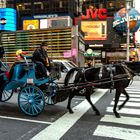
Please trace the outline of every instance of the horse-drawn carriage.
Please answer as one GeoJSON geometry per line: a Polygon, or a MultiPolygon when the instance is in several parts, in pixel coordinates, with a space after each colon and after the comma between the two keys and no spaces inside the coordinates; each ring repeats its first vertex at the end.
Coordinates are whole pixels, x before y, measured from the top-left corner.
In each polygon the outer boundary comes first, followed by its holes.
{"type": "MultiPolygon", "coordinates": [[[[6,71],[0,70],[0,80],[1,84],[0,91],[0,100],[4,102],[8,100],[12,97],[13,92],[16,90],[19,92],[18,97],[18,103],[21,110],[24,113],[31,116],[36,116],[41,113],[44,109],[45,104],[54,104],[63,101],[69,97],[67,109],[68,109],[70,113],[74,113],[70,106],[71,100],[74,96],[82,93],[90,104],[97,115],[101,114],[93,104],[89,96],[93,93],[93,88],[116,89],[115,102],[114,106],[113,111],[116,117],[121,117],[117,111],[117,106],[121,92],[127,97],[124,101],[119,107],[120,110],[125,104],[128,101],[129,97],[125,89],[129,85],[131,78],[136,75],[124,64],[116,64],[104,65],[97,68],[93,67],[89,68],[74,68],[70,70],[67,74],[64,82],[64,86],[60,87],[55,81],[56,77],[60,74],[59,67],[57,66],[58,69],[54,70],[56,76],[52,76],[37,78],[36,75],[36,67],[35,69],[36,64],[27,61],[27,57],[24,57],[25,61],[24,63],[18,63],[13,66],[12,70],[9,71],[10,75],[6,74],[8,73],[7,69],[6,71]],[[71,76],[76,70],[77,72],[71,86],[69,81],[71,78],[71,76]]],[[[3,65],[2,61],[0,65],[3,65]]],[[[53,70],[55,67],[53,65],[53,70]]]]}
{"type": "Polygon", "coordinates": [[[36,64],[31,61],[30,62],[27,60],[32,58],[26,56],[24,57],[25,61],[26,62],[19,62],[15,63],[9,71],[7,69],[3,62],[1,60],[0,84],[1,82],[0,95],[0,100],[3,102],[8,101],[12,96],[15,91],[19,93],[18,96],[18,104],[22,112],[28,115],[32,116],[36,116],[41,113],[44,109],[45,104],[54,104],[61,101],[65,100],[68,96],[63,90],[62,88],[58,87],[58,85],[55,81],[55,79],[60,77],[60,68],[58,65],[53,67],[51,70],[50,75],[46,77],[41,77],[37,78],[36,64]]]}

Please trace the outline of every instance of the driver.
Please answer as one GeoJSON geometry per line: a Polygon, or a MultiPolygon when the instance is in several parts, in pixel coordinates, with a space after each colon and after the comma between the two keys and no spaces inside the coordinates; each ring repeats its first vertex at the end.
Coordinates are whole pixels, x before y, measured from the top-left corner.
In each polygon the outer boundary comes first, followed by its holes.
{"type": "Polygon", "coordinates": [[[35,62],[37,64],[36,71],[37,69],[37,74],[41,76],[42,77],[46,77],[47,75],[47,70],[50,71],[50,60],[49,60],[47,52],[48,46],[46,42],[42,42],[39,48],[38,48],[34,51],[32,59],[34,63],[35,62]]]}

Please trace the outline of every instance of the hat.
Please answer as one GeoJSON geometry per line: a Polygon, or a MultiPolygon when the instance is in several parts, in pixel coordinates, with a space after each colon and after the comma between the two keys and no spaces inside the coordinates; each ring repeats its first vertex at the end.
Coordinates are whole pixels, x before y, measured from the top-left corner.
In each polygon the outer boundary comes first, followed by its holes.
{"type": "Polygon", "coordinates": [[[47,42],[42,42],[41,44],[41,48],[43,46],[48,46],[47,42]]]}

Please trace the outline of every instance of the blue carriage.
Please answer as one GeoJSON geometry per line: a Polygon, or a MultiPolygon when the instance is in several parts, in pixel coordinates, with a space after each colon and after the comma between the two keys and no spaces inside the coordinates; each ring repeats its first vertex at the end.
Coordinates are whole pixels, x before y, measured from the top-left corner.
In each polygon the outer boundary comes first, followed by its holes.
{"type": "MultiPolygon", "coordinates": [[[[54,80],[55,80],[55,78],[51,76],[46,77],[36,78],[36,74],[35,70],[36,64],[32,62],[28,62],[27,59],[27,57],[23,57],[25,58],[25,62],[21,62],[17,63],[14,64],[10,71],[10,75],[9,77],[6,75],[7,71],[3,71],[0,76],[4,77],[3,78],[3,83],[2,87],[0,91],[1,93],[1,95],[0,100],[4,102],[8,100],[12,97],[14,90],[19,91],[18,98],[18,104],[22,112],[26,114],[26,115],[35,116],[39,115],[44,109],[45,104],[54,104],[58,101],[55,100],[57,99],[56,94],[58,89],[58,85],[57,84],[54,80]]],[[[60,75],[60,68],[59,70],[57,69],[52,71],[56,73],[55,77],[59,77],[60,75]]]]}

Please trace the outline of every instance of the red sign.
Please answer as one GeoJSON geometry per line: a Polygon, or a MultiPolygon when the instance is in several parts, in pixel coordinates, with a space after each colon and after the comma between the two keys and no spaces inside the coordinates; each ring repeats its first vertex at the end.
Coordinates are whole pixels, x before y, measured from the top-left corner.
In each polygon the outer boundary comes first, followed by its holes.
{"type": "Polygon", "coordinates": [[[82,19],[89,19],[91,14],[92,19],[96,19],[98,17],[100,19],[106,19],[107,17],[107,10],[105,8],[99,9],[95,9],[95,10],[91,8],[86,10],[86,15],[82,15],[82,19]]]}

